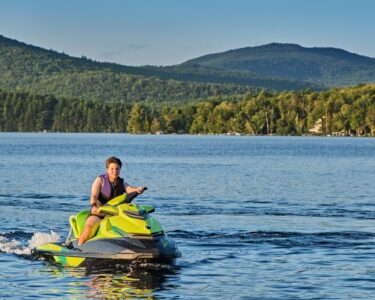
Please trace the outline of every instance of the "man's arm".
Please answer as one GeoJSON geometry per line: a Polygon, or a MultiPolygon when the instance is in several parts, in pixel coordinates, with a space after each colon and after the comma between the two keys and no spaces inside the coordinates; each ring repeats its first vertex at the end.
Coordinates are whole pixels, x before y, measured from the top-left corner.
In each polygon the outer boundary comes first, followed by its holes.
{"type": "Polygon", "coordinates": [[[98,204],[97,202],[99,195],[101,187],[101,178],[99,177],[97,177],[93,183],[92,186],[90,201],[91,208],[91,212],[95,214],[99,213],[98,212],[98,204]]]}
{"type": "Polygon", "coordinates": [[[144,187],[141,186],[137,187],[131,186],[127,183],[124,180],[124,186],[126,193],[128,193],[135,192],[135,190],[138,194],[142,194],[144,190],[144,187]]]}

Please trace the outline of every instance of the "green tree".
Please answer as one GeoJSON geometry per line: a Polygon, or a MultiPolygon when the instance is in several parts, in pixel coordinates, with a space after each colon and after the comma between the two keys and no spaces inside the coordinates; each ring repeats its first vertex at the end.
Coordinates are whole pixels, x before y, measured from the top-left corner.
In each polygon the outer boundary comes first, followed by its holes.
{"type": "Polygon", "coordinates": [[[127,127],[127,132],[130,133],[140,134],[141,133],[148,133],[149,131],[149,124],[147,112],[144,106],[138,103],[135,103],[132,107],[129,116],[127,127]]]}

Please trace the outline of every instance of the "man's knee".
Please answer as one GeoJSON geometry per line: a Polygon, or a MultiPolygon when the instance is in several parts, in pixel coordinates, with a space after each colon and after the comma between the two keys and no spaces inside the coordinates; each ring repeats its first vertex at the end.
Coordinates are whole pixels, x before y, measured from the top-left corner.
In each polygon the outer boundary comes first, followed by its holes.
{"type": "Polygon", "coordinates": [[[86,221],[86,225],[89,227],[95,226],[94,225],[99,223],[101,219],[98,217],[94,216],[90,216],[86,221]]]}

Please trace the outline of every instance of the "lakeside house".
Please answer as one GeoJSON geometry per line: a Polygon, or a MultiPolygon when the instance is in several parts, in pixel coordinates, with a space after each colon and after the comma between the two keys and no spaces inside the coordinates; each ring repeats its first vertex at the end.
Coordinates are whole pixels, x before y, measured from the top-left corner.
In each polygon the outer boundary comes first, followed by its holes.
{"type": "Polygon", "coordinates": [[[315,122],[313,127],[309,129],[309,133],[313,135],[318,135],[322,134],[322,119],[320,118],[315,122]]]}

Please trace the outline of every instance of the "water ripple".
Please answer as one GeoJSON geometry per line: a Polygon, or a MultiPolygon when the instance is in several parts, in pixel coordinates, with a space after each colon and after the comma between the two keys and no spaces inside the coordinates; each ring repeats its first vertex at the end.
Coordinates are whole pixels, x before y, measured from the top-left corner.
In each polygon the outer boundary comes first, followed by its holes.
{"type": "Polygon", "coordinates": [[[210,246],[221,247],[240,247],[247,244],[271,244],[277,246],[288,248],[295,247],[304,247],[308,248],[321,247],[327,248],[334,247],[338,247],[342,248],[375,245],[375,233],[361,232],[322,232],[312,233],[290,232],[282,232],[262,231],[229,233],[201,232],[193,232],[177,230],[167,233],[172,237],[178,239],[183,239],[189,241],[195,241],[195,246],[206,247],[210,246]]]}

